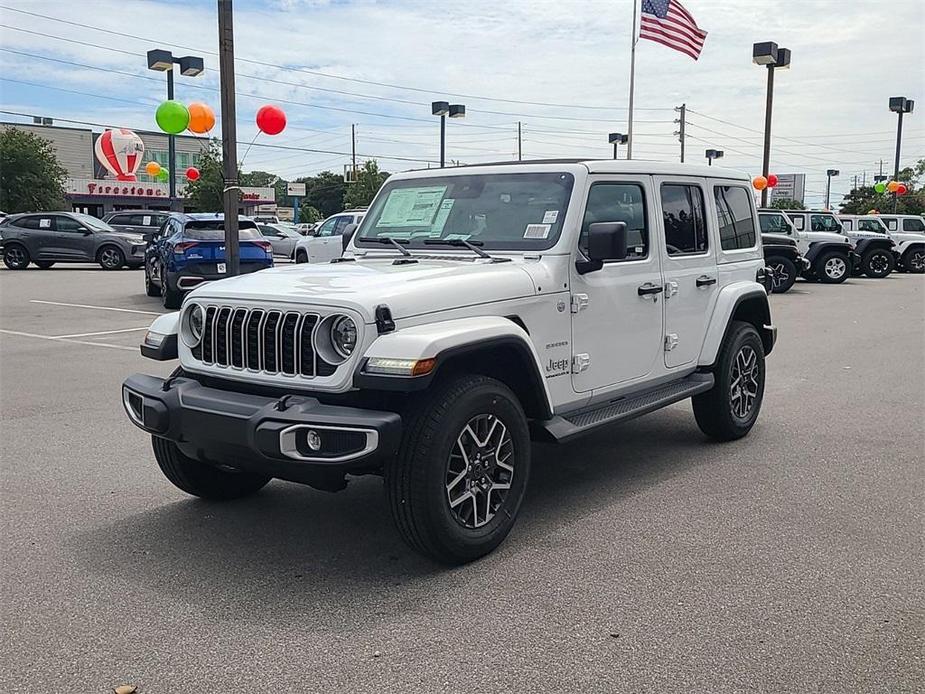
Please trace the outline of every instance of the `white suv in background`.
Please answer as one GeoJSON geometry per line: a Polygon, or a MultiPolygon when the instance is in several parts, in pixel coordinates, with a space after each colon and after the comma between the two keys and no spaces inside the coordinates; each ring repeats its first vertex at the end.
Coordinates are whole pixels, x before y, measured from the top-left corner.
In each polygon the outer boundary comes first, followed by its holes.
{"type": "Polygon", "coordinates": [[[349,235],[362,221],[365,210],[349,210],[330,216],[318,225],[311,236],[307,236],[298,240],[292,253],[292,259],[297,263],[318,263],[329,262],[333,259],[341,256],[349,240],[349,235]]]}

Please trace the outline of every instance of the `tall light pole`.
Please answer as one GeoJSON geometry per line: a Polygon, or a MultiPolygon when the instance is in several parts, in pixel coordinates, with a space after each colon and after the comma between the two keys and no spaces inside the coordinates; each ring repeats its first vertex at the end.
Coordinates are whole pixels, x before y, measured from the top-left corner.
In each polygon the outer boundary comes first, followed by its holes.
{"type": "Polygon", "coordinates": [[[440,168],[445,168],[445,135],[446,117],[455,118],[461,118],[465,117],[465,106],[460,104],[450,104],[445,101],[432,102],[432,114],[440,117],[440,168]]]}
{"type": "Polygon", "coordinates": [[[825,204],[825,209],[828,210],[830,209],[830,197],[831,181],[832,177],[839,176],[840,173],[839,170],[833,169],[828,169],[826,173],[827,179],[826,187],[825,204]]]}
{"type": "Polygon", "coordinates": [[[614,160],[618,159],[618,145],[628,143],[628,135],[620,133],[609,133],[608,138],[608,142],[613,144],[613,158],[614,160]]]}
{"type": "MultiPolygon", "coordinates": [[[[767,86],[762,175],[767,178],[769,174],[770,154],[771,122],[773,102],[774,74],[776,69],[788,69],[791,61],[791,50],[784,48],[779,48],[775,42],[763,42],[753,44],[753,63],[767,67],[767,86]]],[[[761,190],[761,207],[767,207],[768,187],[761,190]]]]}
{"type": "MultiPolygon", "coordinates": [[[[174,57],[170,51],[159,49],[152,49],[147,52],[148,69],[166,73],[167,83],[167,100],[174,100],[174,65],[179,65],[181,75],[193,77],[200,75],[204,69],[203,58],[194,56],[174,57]]],[[[176,161],[175,138],[174,134],[168,134],[169,199],[171,210],[176,206],[176,186],[175,175],[176,161]]]]}
{"type": "Polygon", "coordinates": [[[712,166],[712,160],[722,158],[724,155],[724,151],[720,150],[712,149],[706,149],[705,152],[705,157],[708,162],[708,166],[712,166]]]}
{"type": "MultiPolygon", "coordinates": [[[[902,131],[903,115],[912,112],[914,107],[914,101],[910,100],[905,97],[891,97],[889,100],[889,110],[898,114],[896,149],[894,165],[894,175],[893,179],[898,181],[898,177],[900,168],[902,131]]],[[[898,195],[894,192],[894,212],[896,211],[898,200],[898,195]]]]}

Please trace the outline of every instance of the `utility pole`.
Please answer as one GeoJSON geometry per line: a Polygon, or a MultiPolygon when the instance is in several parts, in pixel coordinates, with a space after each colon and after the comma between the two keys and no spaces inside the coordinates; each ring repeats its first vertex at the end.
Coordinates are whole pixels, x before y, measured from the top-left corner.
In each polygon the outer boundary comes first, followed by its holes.
{"type": "Polygon", "coordinates": [[[353,182],[356,182],[357,178],[356,148],[356,135],[355,124],[351,124],[351,129],[352,137],[351,135],[352,145],[352,174],[353,182]]]}
{"type": "Polygon", "coordinates": [[[855,174],[853,177],[853,189],[857,191],[858,185],[858,176],[855,174]]]}
{"type": "Polygon", "coordinates": [[[521,123],[522,122],[518,121],[517,126],[517,131],[518,153],[518,161],[522,161],[522,140],[521,123]]]}
{"type": "Polygon", "coordinates": [[[234,56],[233,9],[232,0],[218,0],[218,12],[221,108],[223,165],[224,186],[223,191],[223,204],[227,275],[232,276],[238,275],[240,264],[238,217],[238,206],[240,191],[237,166],[234,56]]]}
{"type": "Polygon", "coordinates": [[[681,164],[685,162],[686,112],[686,103],[683,103],[681,106],[674,109],[680,113],[680,118],[675,120],[675,122],[680,124],[679,131],[675,133],[679,136],[680,148],[680,158],[681,164]]]}

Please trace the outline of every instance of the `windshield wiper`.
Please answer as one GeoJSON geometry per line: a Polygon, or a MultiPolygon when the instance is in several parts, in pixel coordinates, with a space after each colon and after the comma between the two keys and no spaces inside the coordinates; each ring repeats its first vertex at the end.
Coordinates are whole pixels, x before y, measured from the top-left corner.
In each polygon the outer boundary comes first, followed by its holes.
{"type": "Polygon", "coordinates": [[[406,239],[398,239],[388,236],[380,236],[370,239],[363,239],[377,242],[381,244],[390,244],[397,248],[403,256],[410,257],[411,253],[401,245],[402,243],[407,244],[410,242],[406,239]]]}
{"type": "Polygon", "coordinates": [[[424,245],[446,245],[456,247],[463,247],[467,248],[475,253],[480,257],[489,259],[493,262],[505,262],[511,260],[508,258],[495,258],[490,255],[479,247],[485,244],[481,241],[475,241],[471,242],[464,239],[455,238],[451,239],[424,239],[424,245]]]}

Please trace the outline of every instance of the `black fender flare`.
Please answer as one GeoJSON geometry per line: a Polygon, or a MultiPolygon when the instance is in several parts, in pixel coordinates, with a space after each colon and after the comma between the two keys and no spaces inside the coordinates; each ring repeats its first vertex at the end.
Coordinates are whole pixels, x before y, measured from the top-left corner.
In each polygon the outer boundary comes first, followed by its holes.
{"type": "Polygon", "coordinates": [[[849,245],[830,241],[819,241],[811,244],[804,257],[812,264],[815,264],[816,259],[823,253],[834,250],[845,255],[847,259],[850,257],[851,249],[849,245]]]}
{"type": "Polygon", "coordinates": [[[863,258],[864,255],[869,252],[876,249],[883,250],[891,254],[893,245],[891,241],[886,239],[866,238],[862,238],[857,241],[856,246],[856,253],[863,258]]]}

